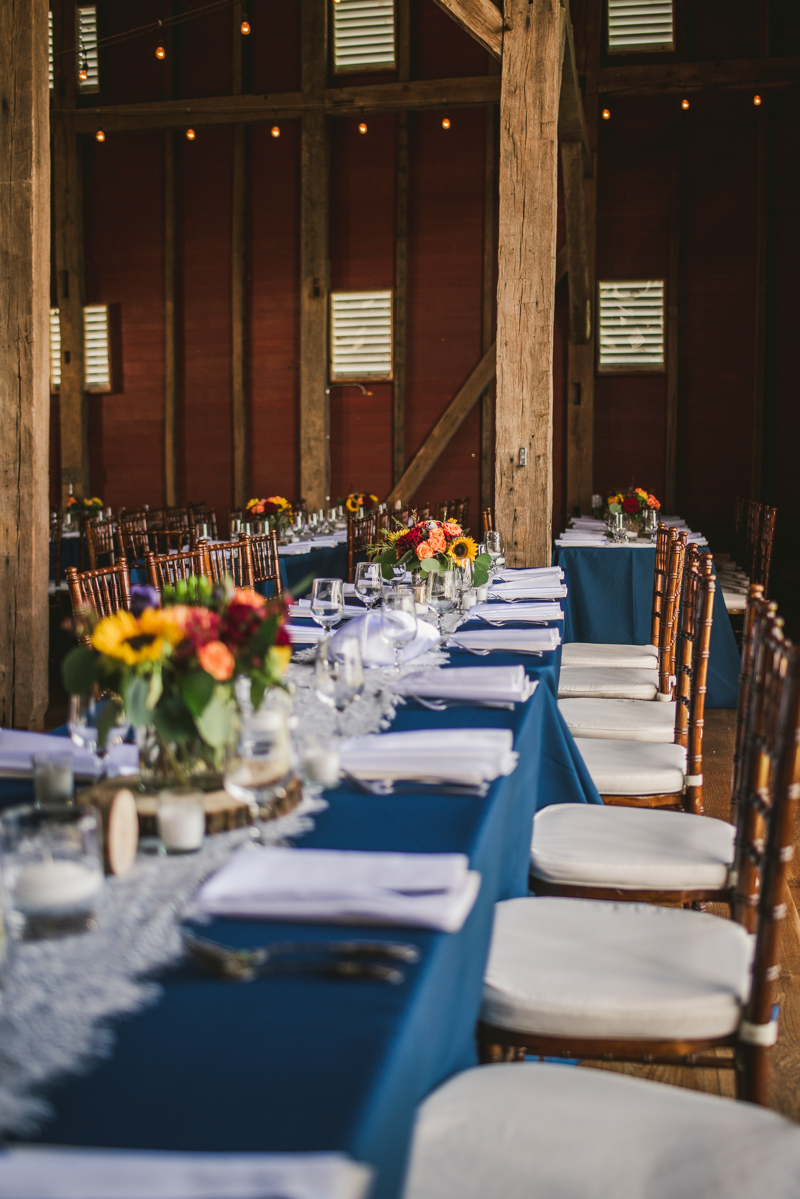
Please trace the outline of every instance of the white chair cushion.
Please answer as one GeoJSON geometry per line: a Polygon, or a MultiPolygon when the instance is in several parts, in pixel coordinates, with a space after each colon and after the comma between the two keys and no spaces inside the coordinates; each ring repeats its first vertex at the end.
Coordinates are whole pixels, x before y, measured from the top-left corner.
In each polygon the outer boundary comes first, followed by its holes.
{"type": "Polygon", "coordinates": [[[741,1006],[749,994],[753,939],[740,925],[702,912],[644,904],[544,897],[514,899],[496,904],[493,935],[484,985],[481,1019],[492,1025],[543,1035],[627,1039],[695,1039],[724,1037],[738,1027],[741,1006]]]}
{"type": "Polygon", "coordinates": [[[676,703],[657,703],[639,700],[572,698],[558,701],[559,709],[574,737],[585,738],[636,740],[651,742],[672,742],[674,738],[676,703]]]}
{"type": "Polygon", "coordinates": [[[651,645],[624,645],[584,643],[575,643],[564,644],[562,651],[562,665],[568,665],[629,668],[640,668],[653,669],[658,664],[658,648],[651,645]]]}
{"type": "Polygon", "coordinates": [[[578,748],[593,781],[601,795],[641,796],[682,793],[686,768],[686,748],[677,745],[633,740],[604,740],[593,738],[580,738],[578,748]]]}
{"type": "Polygon", "coordinates": [[[750,1199],[762,1195],[775,1199],[796,1199],[800,1174],[800,1128],[776,1113],[750,1104],[608,1072],[541,1063],[483,1065],[455,1076],[428,1097],[418,1111],[404,1199],[705,1199],[750,1199]]]}
{"type": "Polygon", "coordinates": [[[568,697],[623,698],[653,701],[658,689],[658,669],[606,667],[596,666],[568,666],[561,666],[558,694],[559,699],[568,697]]]}
{"type": "Polygon", "coordinates": [[[537,878],[557,883],[610,886],[621,889],[683,890],[724,888],[734,856],[735,828],[725,821],[678,812],[578,804],[554,804],[540,810],[534,817],[531,868],[537,878]]]}

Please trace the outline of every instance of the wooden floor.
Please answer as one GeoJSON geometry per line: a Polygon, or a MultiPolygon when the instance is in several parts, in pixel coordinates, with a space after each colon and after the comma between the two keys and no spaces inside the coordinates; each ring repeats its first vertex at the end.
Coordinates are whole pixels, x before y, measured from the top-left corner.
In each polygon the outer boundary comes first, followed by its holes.
{"type": "MultiPolygon", "coordinates": [[[[800,920],[796,906],[800,900],[800,851],[790,867],[790,889],[793,901],[789,906],[789,914],[783,926],[782,971],[779,987],[780,995],[779,1040],[772,1052],[771,1107],[795,1120],[800,1121],[800,920]]],[[[735,719],[733,710],[712,710],[706,712],[703,752],[704,798],[707,815],[725,819],[729,817],[730,787],[735,719]]],[[[627,1065],[593,1065],[592,1068],[608,1069],[722,1095],[734,1097],[734,1075],[732,1070],[694,1070],[689,1068],[627,1065]]],[[[727,918],[727,908],[709,904],[709,910],[727,918]]]]}

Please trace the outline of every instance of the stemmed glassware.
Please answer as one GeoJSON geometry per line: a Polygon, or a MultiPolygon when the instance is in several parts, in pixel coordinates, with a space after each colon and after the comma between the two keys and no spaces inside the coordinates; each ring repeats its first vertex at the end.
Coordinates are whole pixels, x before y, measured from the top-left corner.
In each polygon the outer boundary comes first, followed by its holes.
{"type": "Polygon", "coordinates": [[[390,594],[384,597],[381,612],[380,635],[395,650],[395,671],[400,674],[402,649],[413,641],[417,633],[417,620],[415,599],[412,588],[398,587],[390,594]]]}
{"type": "Polygon", "coordinates": [[[344,608],[343,581],[337,578],[318,578],[313,581],[311,600],[311,613],[313,620],[327,632],[341,620],[344,608]]]}
{"type": "Polygon", "coordinates": [[[67,726],[73,744],[88,751],[99,760],[102,776],[107,773],[109,748],[123,743],[128,733],[130,725],[119,705],[114,700],[98,701],[93,694],[70,694],[67,726]]]}
{"type": "Polygon", "coordinates": [[[382,597],[383,585],[380,563],[361,562],[356,565],[355,589],[357,594],[370,611],[382,597]]]}
{"type": "Polygon", "coordinates": [[[357,638],[345,636],[338,644],[322,643],[318,648],[315,666],[315,691],[318,698],[324,703],[335,708],[337,712],[337,734],[339,729],[342,712],[362,693],[364,684],[363,667],[359,644],[357,638]]]}
{"type": "Polygon", "coordinates": [[[486,533],[486,544],[487,550],[492,560],[491,573],[493,574],[505,563],[504,554],[504,543],[502,535],[499,531],[491,530],[486,533]]]}
{"type": "Polygon", "coordinates": [[[457,596],[456,587],[456,570],[446,570],[444,571],[432,571],[428,573],[427,586],[427,606],[436,614],[439,636],[443,637],[442,618],[454,608],[457,596]]]}

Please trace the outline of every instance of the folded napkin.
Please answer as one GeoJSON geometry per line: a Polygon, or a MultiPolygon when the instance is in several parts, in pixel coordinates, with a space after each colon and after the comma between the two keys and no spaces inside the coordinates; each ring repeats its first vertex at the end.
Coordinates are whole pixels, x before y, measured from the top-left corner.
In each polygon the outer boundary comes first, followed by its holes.
{"type": "Polygon", "coordinates": [[[562,568],[558,566],[536,568],[511,568],[499,570],[494,576],[494,582],[509,582],[534,586],[541,585],[548,585],[561,581],[565,575],[562,568]]]}
{"type": "Polygon", "coordinates": [[[480,875],[469,870],[468,858],[461,854],[399,853],[268,847],[256,849],[245,847],[234,854],[222,868],[202,885],[191,911],[223,916],[339,923],[375,923],[458,931],[472,907],[479,889],[480,875]]]}
{"type": "Polygon", "coordinates": [[[288,634],[292,644],[315,644],[321,640],[325,634],[323,629],[316,625],[303,625],[290,623],[284,626],[288,634]]]}
{"type": "Polygon", "coordinates": [[[469,610],[469,619],[482,618],[490,622],[505,623],[511,621],[533,623],[564,620],[564,614],[558,602],[520,602],[515,604],[510,608],[506,605],[495,603],[480,603],[472,606],[469,610]]]}
{"type": "Polygon", "coordinates": [[[511,773],[516,766],[517,755],[513,750],[512,730],[487,728],[424,729],[371,735],[344,740],[340,745],[341,765],[350,775],[367,780],[394,780],[433,781],[477,785],[511,773]]]}
{"type": "Polygon", "coordinates": [[[561,583],[527,585],[514,582],[499,582],[491,581],[489,589],[489,599],[493,598],[505,600],[517,599],[542,600],[551,600],[564,598],[568,595],[567,587],[561,583]]]}
{"type": "Polygon", "coordinates": [[[556,628],[547,627],[534,629],[513,629],[503,628],[479,630],[464,630],[450,636],[447,642],[447,648],[461,648],[471,650],[490,650],[512,652],[543,652],[555,650],[561,642],[561,632],[556,628]]]}
{"type": "MultiPolygon", "coordinates": [[[[365,613],[350,621],[333,636],[334,645],[346,637],[355,637],[359,640],[363,664],[370,666],[388,666],[395,663],[395,650],[380,634],[380,611],[365,613]]],[[[429,651],[439,641],[438,630],[429,623],[419,620],[417,624],[417,632],[414,640],[404,647],[401,653],[401,661],[407,662],[429,651]]]]}
{"type": "MultiPolygon", "coordinates": [[[[300,599],[295,604],[290,604],[288,610],[290,618],[313,619],[311,612],[311,601],[308,599],[300,599]]],[[[364,615],[365,611],[364,605],[359,603],[349,604],[345,603],[344,609],[342,615],[342,619],[348,620],[358,616],[364,615]]]]}
{"type": "Polygon", "coordinates": [[[591,537],[582,538],[574,537],[566,539],[560,538],[555,540],[555,545],[560,548],[581,547],[606,547],[609,543],[608,538],[589,538],[591,537]]]}
{"type": "Polygon", "coordinates": [[[292,556],[310,552],[313,547],[311,541],[307,540],[290,543],[286,545],[279,545],[278,550],[279,556],[292,556]]]}
{"type": "Polygon", "coordinates": [[[530,679],[522,665],[496,667],[484,666],[428,670],[405,676],[397,682],[395,690],[401,694],[426,698],[433,698],[506,703],[524,702],[532,695],[538,682],[530,679]]]}
{"type": "Polygon", "coordinates": [[[570,519],[570,527],[589,530],[596,529],[603,529],[606,522],[598,518],[580,517],[570,519]]]}
{"type": "MultiPolygon", "coordinates": [[[[50,753],[71,752],[73,756],[73,768],[75,776],[85,778],[95,778],[100,774],[101,764],[91,753],[76,746],[69,738],[20,730],[0,729],[0,777],[24,777],[32,773],[32,755],[40,753],[50,753]]],[[[134,745],[111,746],[108,753],[109,773],[131,775],[138,773],[138,748],[134,745]]]]}
{"type": "Polygon", "coordinates": [[[4,1199],[208,1199],[364,1199],[369,1188],[371,1169],[338,1153],[190,1153],[142,1150],[37,1148],[27,1147],[0,1152],[0,1192],[4,1199]]]}

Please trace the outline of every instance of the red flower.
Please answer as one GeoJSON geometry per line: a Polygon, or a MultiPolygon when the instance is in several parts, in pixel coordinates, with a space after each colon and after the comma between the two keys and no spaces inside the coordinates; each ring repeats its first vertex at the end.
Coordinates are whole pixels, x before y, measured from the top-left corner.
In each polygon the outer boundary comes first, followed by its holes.
{"type": "Polygon", "coordinates": [[[264,501],[262,507],[262,512],[267,515],[274,515],[281,511],[280,507],[276,504],[270,501],[264,501]]]}
{"type": "Polygon", "coordinates": [[[221,640],[230,646],[243,646],[258,628],[263,618],[263,609],[255,609],[249,604],[239,602],[234,599],[229,605],[225,613],[219,636],[221,640]]]}
{"type": "Polygon", "coordinates": [[[622,505],[623,511],[629,514],[634,514],[639,512],[640,505],[638,499],[634,496],[626,496],[623,500],[622,505]]]}
{"type": "Polygon", "coordinates": [[[276,646],[291,646],[291,639],[285,627],[282,624],[278,629],[276,634],[275,641],[276,646]]]}
{"type": "Polygon", "coordinates": [[[220,618],[218,614],[203,608],[189,608],[187,613],[183,629],[184,638],[188,641],[195,650],[202,646],[219,639],[220,627],[220,618]]]}
{"type": "Polygon", "coordinates": [[[394,543],[399,557],[410,550],[414,552],[424,538],[424,530],[422,526],[416,525],[410,529],[394,543]]]}

